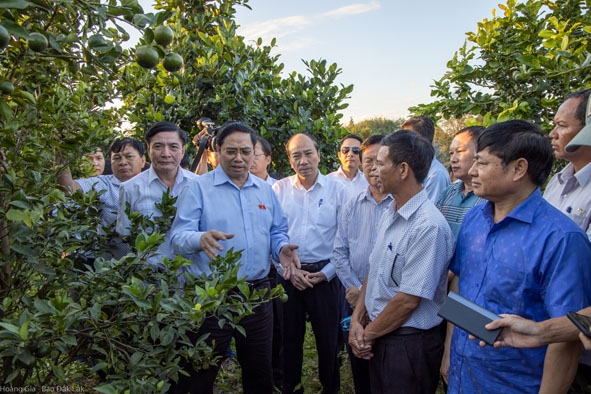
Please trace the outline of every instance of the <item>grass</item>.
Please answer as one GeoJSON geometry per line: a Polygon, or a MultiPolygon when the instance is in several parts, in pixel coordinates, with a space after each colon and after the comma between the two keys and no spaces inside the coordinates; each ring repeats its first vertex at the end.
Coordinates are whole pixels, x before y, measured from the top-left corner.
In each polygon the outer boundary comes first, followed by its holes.
{"type": "MultiPolygon", "coordinates": [[[[322,387],[318,375],[318,368],[317,355],[314,336],[311,329],[310,323],[307,323],[306,335],[304,345],[304,362],[302,368],[302,381],[306,394],[321,393],[322,387]]],[[[241,383],[240,366],[235,358],[230,358],[225,360],[216,381],[214,393],[219,394],[228,394],[241,393],[241,383]]],[[[350,365],[347,352],[343,350],[341,357],[342,362],[340,370],[341,386],[340,394],[355,394],[350,365]]],[[[444,394],[441,384],[436,394],[444,394]]]]}

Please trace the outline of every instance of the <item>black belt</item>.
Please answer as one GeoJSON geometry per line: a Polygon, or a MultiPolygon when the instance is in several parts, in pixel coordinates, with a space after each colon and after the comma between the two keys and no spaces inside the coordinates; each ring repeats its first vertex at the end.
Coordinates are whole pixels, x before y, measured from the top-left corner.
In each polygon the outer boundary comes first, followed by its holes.
{"type": "Polygon", "coordinates": [[[246,282],[251,289],[262,287],[263,285],[267,285],[269,282],[269,278],[267,277],[259,279],[258,279],[246,282]]]}
{"type": "Polygon", "coordinates": [[[313,273],[321,271],[326,265],[330,263],[330,260],[323,260],[318,262],[310,263],[301,263],[301,269],[308,272],[313,273]]]}
{"type": "Polygon", "coordinates": [[[412,335],[416,335],[418,334],[422,335],[431,333],[439,330],[439,326],[436,326],[430,329],[426,329],[426,330],[415,328],[416,327],[403,326],[385,335],[386,336],[412,335]]]}

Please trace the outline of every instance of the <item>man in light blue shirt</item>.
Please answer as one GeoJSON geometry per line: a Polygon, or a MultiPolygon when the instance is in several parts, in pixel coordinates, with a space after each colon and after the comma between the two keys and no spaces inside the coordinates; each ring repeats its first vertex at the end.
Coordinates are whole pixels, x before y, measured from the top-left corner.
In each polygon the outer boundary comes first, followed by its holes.
{"type": "MultiPolygon", "coordinates": [[[[351,200],[347,202],[342,210],[335,239],[333,254],[337,275],[344,287],[347,306],[345,316],[350,316],[359,296],[363,282],[369,271],[369,257],[375,243],[377,234],[377,225],[393,200],[392,195],[379,191],[379,178],[374,169],[380,145],[383,135],[374,135],[367,138],[361,145],[363,175],[368,183],[368,187],[351,200]]],[[[351,365],[352,373],[356,394],[370,393],[369,374],[369,365],[368,361],[356,357],[348,344],[348,331],[344,331],[344,337],[351,365]]]]}
{"type": "Polygon", "coordinates": [[[378,223],[376,242],[369,258],[370,268],[351,319],[349,342],[356,356],[369,360],[370,381],[372,393],[405,394],[411,393],[434,394],[438,386],[440,361],[443,353],[443,341],[439,331],[440,318],[437,314],[445,298],[447,285],[447,268],[454,251],[454,239],[446,220],[429,199],[422,185],[434,153],[431,143],[414,132],[402,130],[386,136],[378,153],[376,169],[381,183],[380,191],[392,193],[394,201],[378,223]]]}
{"type": "MultiPolygon", "coordinates": [[[[189,184],[179,197],[177,214],[171,230],[173,246],[176,252],[194,261],[189,271],[195,275],[211,272],[209,262],[219,254],[223,255],[230,248],[242,252],[238,277],[245,277],[252,289],[270,289],[268,275],[270,267],[269,255],[281,263],[288,278],[293,266],[299,266],[299,261],[295,252],[297,246],[290,244],[287,232],[287,219],[270,185],[263,180],[249,173],[254,157],[256,134],[249,126],[239,122],[228,122],[221,127],[216,138],[216,150],[219,156],[219,165],[215,170],[203,175],[189,184]]],[[[220,328],[216,318],[207,319],[197,335],[210,334],[208,341],[215,341],[214,354],[223,355],[232,338],[235,337],[238,359],[241,365],[243,389],[245,393],[273,393],[273,377],[271,364],[272,306],[270,302],[264,302],[254,310],[254,314],[244,317],[239,323],[246,333],[246,337],[227,324],[220,328]]],[[[176,393],[197,392],[211,392],[221,363],[203,370],[195,371],[188,365],[186,369],[190,377],[180,376],[176,389],[176,393]]]]}
{"type": "MultiPolygon", "coordinates": [[[[436,203],[443,190],[449,186],[451,182],[449,174],[447,170],[437,159],[437,155],[435,154],[431,162],[427,176],[423,182],[423,186],[427,193],[430,200],[434,203],[436,203]]],[[[434,124],[431,118],[427,116],[422,115],[413,117],[404,122],[400,129],[414,131],[428,140],[433,143],[435,128],[434,124]]]]}
{"type": "MultiPolygon", "coordinates": [[[[107,228],[113,224],[117,218],[119,195],[119,188],[121,183],[129,180],[140,173],[145,163],[145,149],[142,142],[133,138],[126,137],[114,140],[109,149],[113,174],[109,175],[102,175],[74,180],[68,167],[59,172],[57,176],[58,183],[68,194],[78,190],[86,193],[92,190],[98,192],[105,191],[99,196],[101,213],[101,224],[103,228],[107,228]]],[[[128,250],[128,245],[122,242],[120,238],[116,237],[111,240],[110,249],[105,257],[121,258],[128,250]]]]}
{"type": "MultiPolygon", "coordinates": [[[[170,122],[158,122],[149,128],[145,134],[145,138],[151,163],[150,169],[120,185],[119,204],[116,229],[119,234],[125,236],[130,234],[130,221],[126,213],[126,203],[130,204],[131,212],[137,211],[145,216],[158,217],[162,215],[156,204],[161,202],[163,194],[169,191],[172,197],[177,196],[191,179],[196,179],[197,175],[181,168],[180,164],[184,154],[187,141],[187,135],[179,126],[170,122]]],[[[175,255],[170,244],[170,233],[166,230],[164,240],[155,253],[147,259],[150,264],[159,264],[163,257],[174,259],[175,255]]]]}

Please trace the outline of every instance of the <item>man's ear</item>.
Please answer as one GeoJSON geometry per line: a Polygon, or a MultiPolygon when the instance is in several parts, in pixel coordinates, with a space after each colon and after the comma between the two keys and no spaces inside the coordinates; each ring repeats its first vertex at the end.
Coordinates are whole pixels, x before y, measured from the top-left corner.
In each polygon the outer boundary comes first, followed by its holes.
{"type": "Polygon", "coordinates": [[[518,158],[511,163],[512,168],[514,172],[513,177],[513,181],[518,181],[527,176],[528,168],[528,161],[524,158],[518,158]]]}
{"type": "Polygon", "coordinates": [[[399,166],[399,171],[401,171],[401,175],[400,173],[401,179],[405,179],[409,177],[410,171],[410,166],[405,162],[401,162],[399,166]]]}

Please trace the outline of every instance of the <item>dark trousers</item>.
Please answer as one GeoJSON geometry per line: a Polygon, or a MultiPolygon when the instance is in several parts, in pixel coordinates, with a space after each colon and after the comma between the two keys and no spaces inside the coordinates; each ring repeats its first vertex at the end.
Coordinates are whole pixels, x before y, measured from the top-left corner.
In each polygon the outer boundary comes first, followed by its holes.
{"type": "MultiPolygon", "coordinates": [[[[214,355],[221,357],[215,366],[209,368],[196,371],[189,365],[185,366],[185,370],[189,373],[189,377],[179,374],[179,379],[174,390],[175,394],[212,394],[215,381],[223,358],[234,336],[236,343],[237,358],[242,370],[243,393],[273,393],[273,381],[271,361],[271,354],[272,344],[270,340],[273,332],[273,314],[271,302],[264,302],[254,309],[254,314],[245,317],[238,323],[246,331],[246,337],[241,334],[227,324],[220,328],[218,324],[218,319],[213,317],[206,319],[195,338],[207,333],[211,334],[206,341],[210,347],[215,340],[214,355]]],[[[270,288],[268,281],[256,288],[270,288]]]]}
{"type": "MultiPolygon", "coordinates": [[[[348,343],[349,335],[349,331],[343,331],[343,336],[349,358],[355,391],[356,394],[368,394],[371,392],[370,388],[369,365],[369,360],[359,358],[354,355],[350,346],[348,343]]],[[[346,316],[351,316],[353,312],[349,305],[346,316]]]]}
{"type": "MultiPolygon", "coordinates": [[[[283,302],[278,298],[272,299],[273,321],[272,354],[272,366],[274,387],[281,388],[283,384],[283,302]]],[[[277,286],[280,282],[281,278],[274,267],[272,266],[268,277],[269,277],[271,287],[277,286]]]]}
{"type": "Polygon", "coordinates": [[[421,330],[403,327],[376,340],[373,347],[374,356],[370,360],[370,381],[372,394],[432,394],[436,392],[439,379],[439,372],[443,351],[443,344],[438,326],[428,330],[421,330]]]}
{"type": "Polygon", "coordinates": [[[290,281],[282,280],[284,287],[289,298],[284,305],[284,380],[283,393],[303,393],[304,389],[301,383],[304,338],[306,329],[306,313],[311,323],[315,338],[318,357],[318,366],[319,378],[323,388],[322,393],[329,394],[338,393],[340,386],[340,373],[338,359],[338,345],[340,333],[339,320],[340,315],[339,294],[341,287],[340,282],[336,278],[328,282],[323,282],[303,291],[296,290],[290,281]]]}
{"type": "Polygon", "coordinates": [[[591,366],[585,364],[579,363],[577,372],[575,376],[574,380],[568,392],[570,394],[591,394],[591,366]]]}

